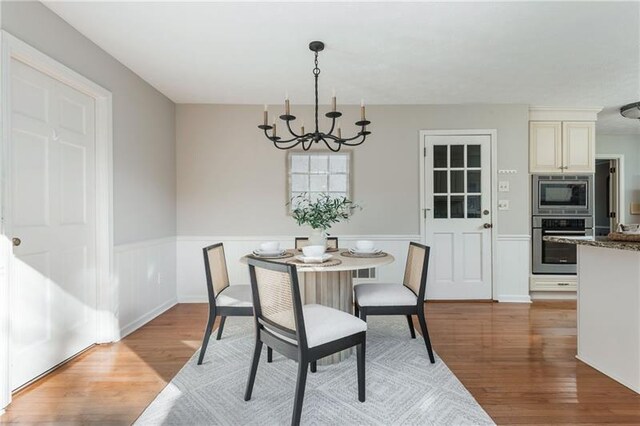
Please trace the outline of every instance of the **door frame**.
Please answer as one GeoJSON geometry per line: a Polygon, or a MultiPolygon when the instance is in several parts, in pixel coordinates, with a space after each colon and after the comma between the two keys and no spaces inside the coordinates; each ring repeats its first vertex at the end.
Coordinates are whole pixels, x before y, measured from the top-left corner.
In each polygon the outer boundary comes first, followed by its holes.
{"type": "Polygon", "coordinates": [[[596,154],[595,159],[598,160],[612,160],[616,161],[617,172],[616,172],[618,196],[617,201],[616,212],[618,216],[617,218],[617,223],[624,223],[622,216],[625,212],[625,186],[624,171],[625,173],[624,164],[624,154],[596,154]]]}
{"type": "Polygon", "coordinates": [[[96,127],[96,148],[95,152],[96,168],[96,279],[97,291],[95,305],[96,320],[95,343],[111,342],[116,339],[117,318],[114,306],[114,297],[111,279],[113,270],[113,233],[112,184],[113,180],[112,153],[113,138],[112,131],[112,93],[7,32],[2,30],[0,36],[0,122],[2,129],[0,136],[0,163],[2,170],[0,177],[0,343],[0,397],[0,411],[11,402],[10,368],[11,364],[10,330],[10,287],[13,279],[11,234],[12,228],[11,217],[7,214],[10,210],[12,184],[11,179],[11,101],[10,96],[11,68],[11,60],[16,59],[45,74],[95,99],[96,127]]]}
{"type": "Polygon", "coordinates": [[[465,129],[463,130],[420,130],[419,135],[420,140],[419,145],[419,197],[420,209],[419,213],[420,223],[420,234],[422,243],[426,245],[426,235],[427,231],[426,222],[426,197],[425,174],[426,142],[426,137],[431,136],[489,136],[490,140],[491,164],[491,196],[492,222],[493,226],[491,230],[491,287],[492,291],[491,300],[496,300],[497,290],[497,282],[496,277],[497,267],[496,263],[497,259],[498,213],[498,197],[497,184],[498,178],[497,155],[497,129],[465,129]]]}

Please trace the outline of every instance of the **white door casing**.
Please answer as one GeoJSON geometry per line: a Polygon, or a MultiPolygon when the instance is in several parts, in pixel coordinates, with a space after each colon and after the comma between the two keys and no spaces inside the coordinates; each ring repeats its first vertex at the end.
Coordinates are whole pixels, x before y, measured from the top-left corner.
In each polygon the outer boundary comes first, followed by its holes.
{"type": "Polygon", "coordinates": [[[427,299],[492,299],[492,233],[491,229],[493,213],[492,196],[492,151],[490,135],[426,135],[424,139],[425,154],[424,163],[425,242],[432,247],[429,280],[427,286],[427,299]]]}
{"type": "MultiPolygon", "coordinates": [[[[16,60],[31,67],[93,99],[95,116],[95,156],[88,160],[94,164],[95,174],[93,207],[95,212],[95,243],[96,261],[93,269],[86,272],[94,277],[98,290],[94,313],[97,317],[97,325],[94,329],[94,341],[99,343],[112,341],[117,338],[117,311],[115,303],[118,289],[111,283],[113,247],[112,180],[112,96],[110,92],[18,39],[5,31],[0,31],[0,115],[2,122],[0,138],[1,172],[0,201],[2,244],[6,258],[6,274],[0,276],[0,308],[0,411],[11,402],[12,383],[9,366],[14,343],[9,340],[10,330],[8,318],[15,311],[14,300],[9,289],[19,267],[17,260],[12,254],[10,239],[14,234],[11,214],[13,194],[12,171],[12,104],[11,93],[13,64],[16,60]]],[[[68,110],[61,119],[68,127],[72,126],[68,110]]],[[[64,131],[54,136],[60,139],[66,138],[64,131]]],[[[66,196],[72,196],[67,190],[66,196]]]]}
{"type": "Polygon", "coordinates": [[[12,302],[11,323],[12,354],[11,385],[14,390],[96,342],[96,275],[95,168],[95,106],[92,98],[14,59],[11,64],[11,126],[12,169],[10,178],[12,189],[11,210],[7,212],[11,217],[13,237],[19,238],[22,243],[14,248],[13,277],[10,289],[12,302]]]}

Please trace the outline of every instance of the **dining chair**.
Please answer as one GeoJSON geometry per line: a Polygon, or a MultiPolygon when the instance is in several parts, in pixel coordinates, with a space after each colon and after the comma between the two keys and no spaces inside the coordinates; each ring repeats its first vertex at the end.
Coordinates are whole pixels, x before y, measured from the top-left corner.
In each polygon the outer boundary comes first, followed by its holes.
{"type": "MultiPolygon", "coordinates": [[[[296,249],[300,249],[308,245],[309,245],[309,238],[307,237],[295,237],[295,247],[296,249]]],[[[338,249],[339,245],[338,244],[338,237],[327,237],[327,247],[333,249],[338,249]]]]}
{"type": "Polygon", "coordinates": [[[298,369],[292,420],[292,425],[298,425],[300,421],[306,383],[307,371],[310,365],[313,373],[316,369],[316,361],[337,352],[356,346],[357,358],[358,398],[360,402],[365,402],[365,365],[366,323],[358,318],[346,312],[316,304],[302,305],[296,267],[295,265],[248,258],[253,299],[255,326],[255,347],[244,399],[250,401],[262,347],[264,344],[288,358],[298,362],[298,369]]]}
{"type": "MultiPolygon", "coordinates": [[[[250,285],[230,285],[229,280],[223,243],[218,243],[203,248],[209,305],[209,315],[198,361],[198,365],[202,364],[216,317],[220,315],[220,320],[216,340],[221,339],[225,322],[227,316],[253,316],[253,309],[250,285]]],[[[272,350],[268,348],[268,362],[272,361],[272,350]]]]}
{"type": "Polygon", "coordinates": [[[428,332],[424,311],[424,300],[429,264],[430,247],[413,242],[409,246],[403,282],[402,284],[382,284],[374,283],[368,284],[364,283],[356,285],[354,289],[355,315],[366,321],[368,315],[405,315],[409,326],[411,338],[416,338],[411,315],[417,315],[431,364],[435,363],[432,347],[428,332]]]}

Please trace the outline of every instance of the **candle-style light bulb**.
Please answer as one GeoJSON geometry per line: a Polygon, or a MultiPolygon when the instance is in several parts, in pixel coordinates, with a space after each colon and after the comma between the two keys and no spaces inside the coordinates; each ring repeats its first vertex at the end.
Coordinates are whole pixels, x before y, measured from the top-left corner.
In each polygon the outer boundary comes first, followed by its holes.
{"type": "Polygon", "coordinates": [[[286,115],[290,115],[290,104],[288,92],[286,92],[285,95],[285,113],[286,115]]]}
{"type": "Polygon", "coordinates": [[[277,136],[276,131],[276,122],[274,119],[273,124],[273,137],[276,137],[277,136]]]}
{"type": "Polygon", "coordinates": [[[335,112],[337,108],[336,103],[336,92],[334,88],[332,91],[332,101],[331,99],[332,105],[332,111],[335,112]]]}
{"type": "Polygon", "coordinates": [[[364,101],[362,98],[361,103],[361,120],[364,121],[365,119],[365,110],[364,101]]]}
{"type": "Polygon", "coordinates": [[[263,124],[266,126],[268,125],[268,107],[265,103],[264,108],[263,118],[264,122],[263,124]]]}
{"type": "Polygon", "coordinates": [[[341,123],[342,122],[338,121],[337,134],[339,139],[342,139],[341,130],[341,123]]]}
{"type": "Polygon", "coordinates": [[[304,121],[302,121],[301,126],[301,135],[304,135],[305,134],[304,125],[304,121]]]}

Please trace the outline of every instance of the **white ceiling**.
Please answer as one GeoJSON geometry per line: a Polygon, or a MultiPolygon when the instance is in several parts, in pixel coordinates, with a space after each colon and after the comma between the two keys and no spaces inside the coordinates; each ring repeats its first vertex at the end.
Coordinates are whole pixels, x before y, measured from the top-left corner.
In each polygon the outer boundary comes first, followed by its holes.
{"type": "Polygon", "coordinates": [[[127,2],[123,3],[49,2],[45,5],[176,103],[221,103],[244,104],[281,103],[286,90],[293,103],[313,103],[312,54],[307,48],[309,40],[323,40],[327,46],[320,56],[320,102],[328,103],[332,87],[337,90],[339,103],[358,103],[362,97],[369,104],[430,104],[519,103],[542,106],[605,106],[597,127],[600,132],[640,134],[640,123],[618,116],[620,105],[640,100],[640,2],[595,3],[589,2],[445,3],[213,3],[127,2]]]}

